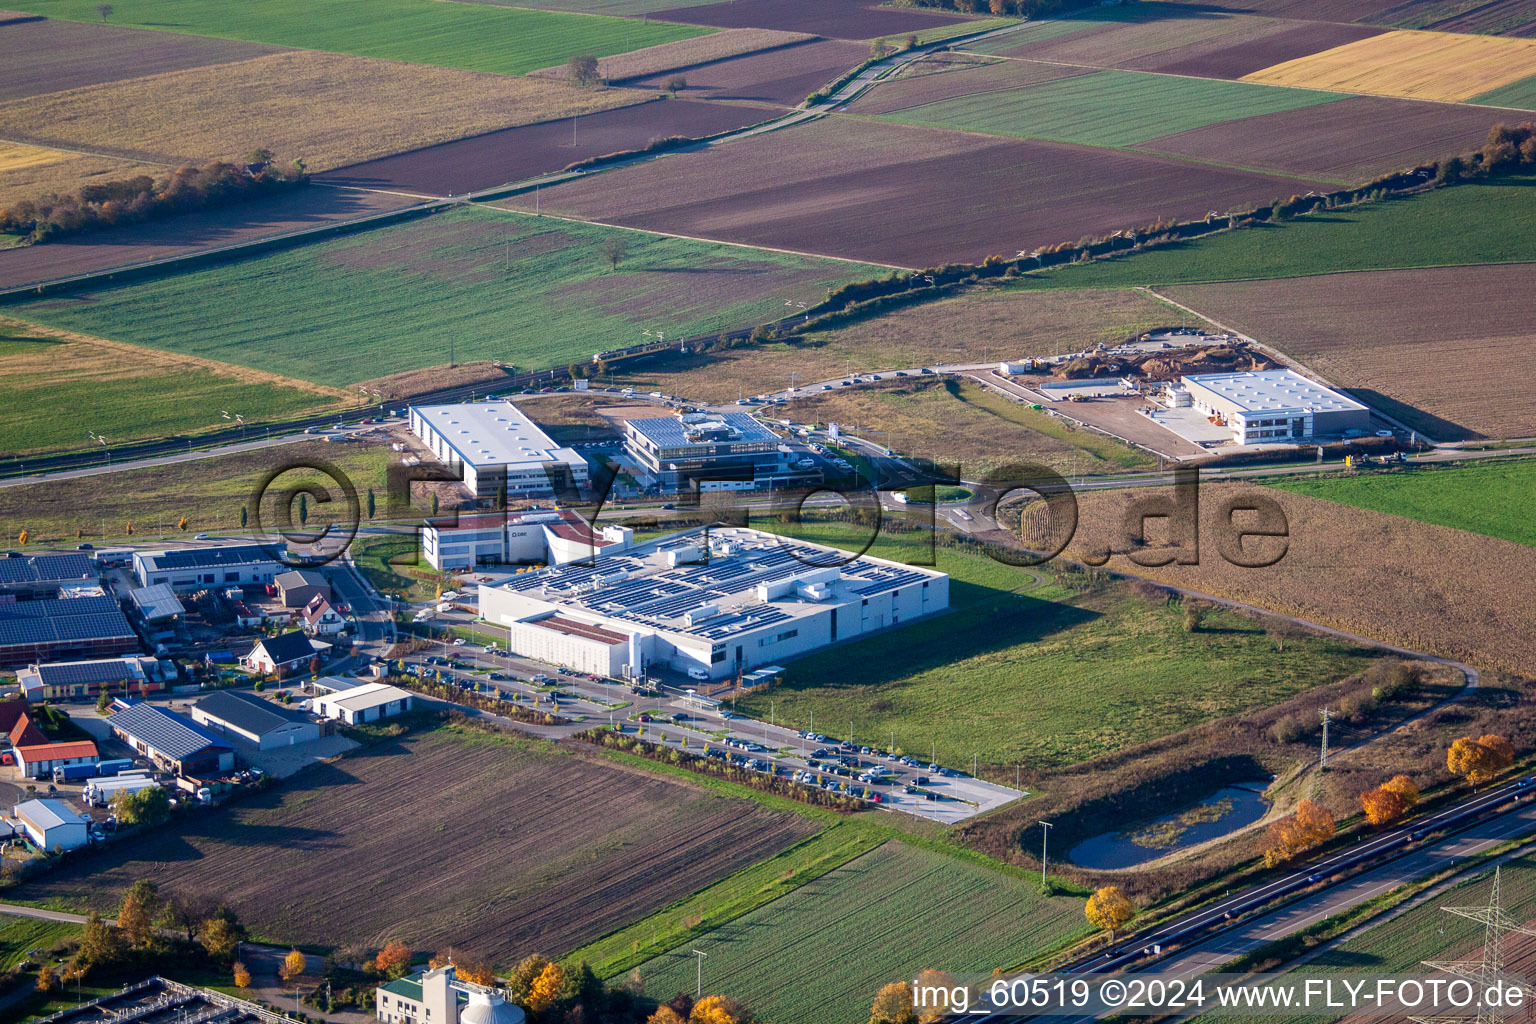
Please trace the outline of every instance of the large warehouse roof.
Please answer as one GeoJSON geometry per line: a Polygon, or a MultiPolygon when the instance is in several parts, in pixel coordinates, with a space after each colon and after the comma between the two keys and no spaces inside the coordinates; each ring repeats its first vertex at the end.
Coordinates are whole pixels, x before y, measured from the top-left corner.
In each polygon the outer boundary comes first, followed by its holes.
{"type": "Polygon", "coordinates": [[[108,683],[139,680],[145,678],[144,659],[132,658],[114,658],[66,662],[43,663],[34,667],[41,683],[52,686],[108,683]]]}
{"type": "Polygon", "coordinates": [[[521,464],[566,462],[579,456],[569,449],[559,446],[538,427],[515,405],[508,401],[412,407],[411,411],[419,416],[426,425],[439,434],[464,462],[477,467],[521,464]]]}
{"type": "Polygon", "coordinates": [[[744,413],[720,413],[640,418],[627,421],[631,429],[663,448],[677,448],[726,444],[778,442],[778,436],[751,416],[744,413]]]}
{"type": "Polygon", "coordinates": [[[99,575],[86,555],[73,553],[53,555],[39,555],[27,556],[8,552],[6,557],[0,557],[0,585],[21,583],[52,582],[79,579],[98,579],[99,575]]]}
{"type": "Polygon", "coordinates": [[[178,761],[210,747],[232,749],[229,744],[195,723],[170,711],[148,704],[136,703],[109,717],[107,724],[136,738],[165,757],[178,761]]]}
{"type": "Polygon", "coordinates": [[[194,706],[202,712],[242,731],[261,736],[293,723],[306,723],[311,720],[303,714],[251,695],[227,690],[211,693],[194,706]]]}
{"type": "Polygon", "coordinates": [[[185,609],[170,584],[163,583],[131,590],[129,595],[145,619],[152,622],[185,614],[185,609]]]}
{"type": "Polygon", "coordinates": [[[136,635],[113,598],[107,597],[87,597],[72,599],[48,599],[22,602],[0,603],[0,646],[84,640],[132,638],[136,635]]]}
{"type": "Polygon", "coordinates": [[[691,634],[714,641],[792,619],[822,603],[856,601],[943,574],[806,543],[746,528],[710,528],[672,535],[615,555],[604,555],[593,565],[574,564],[520,574],[501,587],[534,599],[648,627],[691,634]],[[770,588],[767,600],[758,592],[760,587],[770,588]],[[825,587],[819,594],[801,588],[825,587]]]}
{"type": "Polygon", "coordinates": [[[1260,413],[1293,411],[1334,412],[1365,410],[1365,406],[1290,369],[1271,370],[1185,376],[1183,380],[1187,384],[1199,386],[1230,402],[1245,412],[1260,413]]]}
{"type": "Polygon", "coordinates": [[[168,570],[239,565],[278,561],[276,552],[263,545],[228,545],[224,546],[173,549],[143,552],[139,556],[151,570],[168,570]]]}
{"type": "Polygon", "coordinates": [[[25,820],[41,831],[67,824],[78,824],[89,820],[86,816],[75,811],[62,801],[57,799],[32,799],[16,805],[13,810],[14,815],[25,820]]]}

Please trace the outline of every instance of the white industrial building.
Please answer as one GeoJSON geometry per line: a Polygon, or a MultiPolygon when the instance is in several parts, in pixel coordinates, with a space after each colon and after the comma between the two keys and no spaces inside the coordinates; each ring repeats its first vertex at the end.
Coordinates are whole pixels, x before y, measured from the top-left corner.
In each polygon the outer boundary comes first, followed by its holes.
{"type": "Polygon", "coordinates": [[[519,1007],[505,1000],[502,990],[473,984],[457,978],[454,966],[450,964],[386,983],[376,989],[376,1019],[387,1024],[523,1024],[526,1016],[519,1007]]]}
{"type": "Polygon", "coordinates": [[[633,541],[632,529],[609,525],[595,531],[579,514],[570,510],[541,510],[523,513],[500,512],[458,516],[454,522],[428,523],[421,531],[422,556],[438,571],[468,570],[477,565],[559,565],[593,557],[595,553],[615,553],[628,547],[633,541]]]}
{"type": "Polygon", "coordinates": [[[676,415],[630,419],[625,422],[624,446],[642,486],[670,492],[696,486],[700,491],[772,489],[821,479],[813,459],[797,456],[775,433],[747,413],[685,413],[676,415]]]}
{"type": "Polygon", "coordinates": [[[45,851],[67,850],[86,845],[89,841],[88,832],[88,818],[58,799],[35,799],[16,805],[13,810],[13,819],[25,832],[34,845],[45,851]]]}
{"type": "Polygon", "coordinates": [[[509,400],[409,408],[410,427],[448,468],[460,475],[469,489],[480,499],[496,499],[499,495],[516,496],[547,494],[584,486],[589,480],[589,466],[578,452],[555,443],[509,400]]]}
{"type": "Polygon", "coordinates": [[[1168,389],[1166,404],[1171,408],[1192,407],[1218,426],[1228,428],[1235,444],[1298,444],[1319,437],[1337,437],[1352,433],[1362,433],[1369,428],[1369,408],[1290,369],[1269,370],[1183,376],[1181,383],[1168,389]]]}
{"type": "Polygon", "coordinates": [[[522,574],[502,584],[481,586],[480,607],[483,619],[508,628],[510,649],[524,656],[590,673],[619,677],[644,675],[650,667],[665,665],[696,679],[723,679],[835,643],[892,627],[948,609],[948,575],[937,571],[844,552],[751,529],[718,527],[678,533],[597,558],[594,564],[555,567],[522,574]]]}
{"type": "Polygon", "coordinates": [[[209,694],[192,707],[190,713],[193,721],[220,734],[242,740],[262,750],[272,749],[315,741],[321,736],[320,724],[302,713],[253,695],[231,690],[221,690],[209,694]]]}
{"type": "Polygon", "coordinates": [[[238,545],[199,547],[136,552],[133,557],[133,570],[144,588],[167,583],[174,591],[183,592],[218,586],[271,583],[275,577],[292,568],[276,558],[277,552],[263,545],[238,545]]]}
{"type": "Polygon", "coordinates": [[[379,720],[409,711],[413,704],[412,694],[404,689],[378,682],[339,687],[345,681],[329,677],[320,681],[328,685],[315,687],[328,691],[312,699],[311,708],[316,715],[354,725],[379,720]]]}

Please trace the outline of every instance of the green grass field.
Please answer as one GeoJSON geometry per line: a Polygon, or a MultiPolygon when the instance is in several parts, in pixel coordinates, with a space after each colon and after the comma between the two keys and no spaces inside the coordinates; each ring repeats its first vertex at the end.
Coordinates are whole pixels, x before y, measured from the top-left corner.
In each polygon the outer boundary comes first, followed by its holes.
{"type": "Polygon", "coordinates": [[[1531,110],[1536,110],[1536,76],[1531,76],[1472,98],[1471,102],[1531,110]]]}
{"type": "Polygon", "coordinates": [[[258,437],[261,423],[349,405],[344,397],[242,378],[182,364],[157,365],[144,354],[41,335],[13,322],[0,320],[0,452],[19,456],[93,446],[86,431],[94,431],[116,442],[203,432],[228,426],[224,413],[240,414],[258,437]],[[78,410],[76,415],[60,416],[60,409],[78,410]]]}
{"type": "Polygon", "coordinates": [[[864,1019],[878,987],[931,968],[960,972],[985,972],[1022,963],[1071,935],[1088,931],[1080,898],[1060,896],[1046,899],[1028,882],[898,842],[890,842],[783,897],[645,963],[639,968],[647,994],[663,999],[694,988],[697,948],[709,955],[703,973],[705,993],[724,992],[744,1001],[762,1019],[795,1021],[799,1024],[837,1024],[864,1019]]]}
{"type": "Polygon", "coordinates": [[[81,927],[75,924],[5,914],[0,916],[0,970],[8,970],[27,957],[32,949],[50,950],[53,946],[77,935],[81,927]]]}
{"type": "Polygon", "coordinates": [[[1519,175],[1488,182],[1474,182],[1412,196],[1299,218],[1293,221],[1226,232],[1125,257],[1027,274],[1018,285],[1027,288],[1088,288],[1290,277],[1346,271],[1536,261],[1536,175],[1519,175]]]}
{"type": "Polygon", "coordinates": [[[582,224],[482,208],[462,208],[427,218],[212,267],[27,302],[11,308],[28,319],[155,348],[168,349],[336,386],[458,360],[499,359],[525,369],[588,361],[594,352],[643,342],[646,329],[675,338],[756,324],[782,316],[787,300],[818,302],[832,285],[873,276],[866,266],[582,224]],[[627,248],[614,271],[602,251],[608,239],[621,239],[627,248]]]}
{"type": "Polygon", "coordinates": [[[1007,136],[1115,147],[1129,146],[1171,134],[1231,120],[1311,106],[1344,98],[1338,94],[1225,81],[1103,70],[1096,73],[936,102],[879,115],[879,119],[1007,136]]]}
{"type": "MultiPolygon", "coordinates": [[[[954,22],[956,23],[926,28],[913,33],[921,45],[965,35],[989,31],[1018,23],[1018,19],[1010,17],[994,17],[954,22]]],[[[898,38],[905,39],[905,34],[898,38]]]]}
{"type": "Polygon", "coordinates": [[[1489,460],[1439,468],[1431,465],[1395,472],[1285,480],[1271,484],[1281,489],[1402,517],[1536,546],[1536,523],[1530,518],[1527,503],[1536,486],[1536,459],[1489,460]]]}
{"type": "MultiPolygon", "coordinates": [[[[581,53],[603,56],[705,34],[713,30],[685,25],[431,0],[262,0],[246,3],[226,3],[215,0],[115,0],[109,22],[114,25],[234,39],[489,72],[519,74],[563,63],[581,53]]],[[[15,9],[70,21],[101,22],[95,0],[27,0],[15,9]]]]}
{"type": "MultiPolygon", "coordinates": [[[[1261,621],[1214,611],[1196,633],[1184,632],[1181,606],[1139,597],[1117,582],[1086,594],[1075,594],[1039,573],[1004,565],[969,550],[938,547],[937,569],[951,574],[950,613],[903,626],[898,631],[822,651],[790,662],[784,683],[737,701],[743,712],[799,728],[810,728],[844,738],[851,725],[855,742],[888,744],[941,763],[969,767],[975,754],[983,765],[1060,768],[1222,716],[1269,705],[1364,669],[1372,655],[1340,641],[1310,636],[1287,636],[1282,659],[1261,621]]],[[[807,524],[793,531],[799,536],[847,547],[861,544],[853,526],[807,524]]],[[[907,561],[919,543],[908,534],[896,545],[879,538],[868,553],[907,561]]]]}
{"type": "Polygon", "coordinates": [[[622,17],[638,17],[656,12],[703,5],[713,3],[718,0],[462,0],[466,2],[539,10],[622,17]]]}
{"type": "Polygon", "coordinates": [[[964,51],[992,55],[1006,52],[1020,46],[1072,34],[1095,26],[1103,22],[1084,18],[1070,19],[1052,19],[1030,22],[1017,30],[998,37],[963,46],[964,51]]]}

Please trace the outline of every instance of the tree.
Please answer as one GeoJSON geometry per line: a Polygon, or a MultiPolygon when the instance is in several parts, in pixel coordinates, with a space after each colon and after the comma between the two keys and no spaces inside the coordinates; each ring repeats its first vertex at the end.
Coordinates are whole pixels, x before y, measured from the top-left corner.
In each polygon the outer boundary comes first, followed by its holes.
{"type": "Polygon", "coordinates": [[[184,533],[187,530],[189,523],[188,517],[184,515],[179,518],[177,524],[177,528],[184,533]]]}
{"type": "Polygon", "coordinates": [[[914,1001],[922,1000],[922,1005],[919,1015],[919,1024],[930,1024],[947,1019],[950,1015],[947,1003],[933,1005],[929,1005],[932,993],[937,992],[943,993],[954,990],[957,983],[954,976],[944,971],[925,969],[919,973],[915,980],[914,1001]]]}
{"type": "Polygon", "coordinates": [[[1394,822],[1405,816],[1419,800],[1419,789],[1408,776],[1399,774],[1380,786],[1360,794],[1362,809],[1371,825],[1382,825],[1394,822]]]}
{"type": "Polygon", "coordinates": [[[307,494],[299,493],[299,518],[301,526],[307,524],[308,510],[307,494]]]}
{"type": "Polygon", "coordinates": [[[251,987],[252,981],[252,976],[246,965],[243,962],[236,960],[233,966],[233,982],[235,986],[243,989],[251,987]]]}
{"type": "Polygon", "coordinates": [[[521,960],[508,977],[507,991],[511,1000],[525,1007],[529,1006],[531,989],[535,981],[549,962],[547,958],[538,954],[533,954],[521,960]]]}
{"type": "Polygon", "coordinates": [[[749,1024],[752,1016],[742,1004],[728,996],[712,995],[699,1000],[694,1006],[688,1019],[691,1024],[749,1024]]]}
{"type": "Polygon", "coordinates": [[[1091,924],[1109,932],[1110,942],[1113,943],[1116,932],[1135,915],[1135,907],[1117,886],[1111,885],[1100,888],[1088,899],[1085,909],[1086,916],[1091,924]]]}
{"type": "Polygon", "coordinates": [[[916,49],[919,44],[918,36],[914,33],[907,36],[905,40],[905,48],[908,50],[916,49]]]}
{"type": "Polygon", "coordinates": [[[101,3],[96,6],[96,10],[104,23],[107,21],[114,12],[114,8],[112,4],[108,3],[101,3]]]}
{"type": "Polygon", "coordinates": [[[883,37],[872,41],[870,49],[870,58],[878,60],[889,56],[893,49],[886,38],[883,37]]]}
{"type": "Polygon", "coordinates": [[[439,495],[434,491],[431,495],[431,515],[435,517],[439,514],[439,495]]]}
{"type": "Polygon", "coordinates": [[[222,909],[203,922],[200,929],[199,940],[211,959],[221,963],[230,961],[235,955],[244,936],[244,929],[229,911],[222,909]]]}
{"type": "Polygon", "coordinates": [[[528,999],[529,1008],[537,1014],[543,1013],[551,1007],[560,993],[564,974],[558,964],[551,962],[545,965],[543,969],[533,981],[529,988],[528,999]]]}
{"type": "Polygon", "coordinates": [[[127,536],[131,536],[134,534],[134,530],[131,521],[125,523],[125,532],[127,536]]]}
{"type": "Polygon", "coordinates": [[[912,989],[909,982],[900,981],[886,984],[877,992],[872,1006],[869,1024],[917,1024],[917,1015],[913,1002],[912,989]]]}
{"type": "Polygon", "coordinates": [[[83,927],[74,962],[84,970],[112,964],[121,958],[124,951],[121,937],[117,930],[106,923],[99,914],[93,911],[83,927]]]}
{"type": "Polygon", "coordinates": [[[147,880],[139,879],[132,883],[126,892],[117,917],[117,926],[124,940],[133,948],[147,948],[155,937],[154,922],[160,907],[160,899],[156,885],[147,880]]]}
{"type": "Polygon", "coordinates": [[[678,92],[687,88],[688,83],[685,76],[680,75],[673,75],[666,82],[666,88],[675,99],[678,92]]]}
{"type": "Polygon", "coordinates": [[[182,931],[188,944],[196,940],[199,927],[218,910],[211,898],[205,894],[171,891],[164,894],[158,923],[164,929],[182,931]]]}
{"type": "Polygon", "coordinates": [[[285,957],[278,971],[280,979],[286,983],[292,983],[303,975],[307,967],[307,961],[303,953],[293,948],[285,957]]]}
{"type": "Polygon", "coordinates": [[[37,972],[35,984],[35,989],[38,993],[45,994],[51,993],[59,987],[57,974],[51,965],[43,965],[37,972]]]}
{"type": "Polygon", "coordinates": [[[468,982],[489,987],[495,986],[497,981],[494,971],[488,962],[477,957],[471,956],[460,956],[452,959],[455,966],[457,977],[468,982]]]}
{"type": "Polygon", "coordinates": [[[370,520],[375,519],[376,509],[376,501],[373,489],[369,488],[367,492],[367,515],[370,520]]]}
{"type": "Polygon", "coordinates": [[[161,824],[170,817],[169,795],[164,788],[153,786],[134,793],[119,793],[112,798],[112,807],[119,820],[125,823],[150,826],[161,824]]]}
{"type": "Polygon", "coordinates": [[[391,978],[398,978],[404,975],[410,966],[411,956],[409,948],[400,940],[390,940],[375,958],[374,965],[377,970],[391,978]]]}
{"type": "Polygon", "coordinates": [[[275,154],[270,149],[263,147],[258,147],[250,151],[246,154],[244,159],[246,164],[252,166],[264,166],[272,162],[275,154]]]}
{"type": "Polygon", "coordinates": [[[241,506],[240,511],[240,525],[242,529],[246,527],[248,523],[248,510],[246,506],[241,506]]]}
{"type": "Polygon", "coordinates": [[[646,1020],[646,1024],[686,1024],[685,1019],[669,1006],[663,1004],[646,1020]]]}
{"type": "Polygon", "coordinates": [[[96,707],[99,714],[105,714],[110,708],[113,699],[110,693],[104,688],[98,696],[96,707]]]}
{"type": "Polygon", "coordinates": [[[1183,627],[1185,632],[1192,633],[1199,630],[1203,621],[1206,610],[1204,606],[1194,602],[1186,601],[1183,616],[1183,627]]]}
{"type": "Polygon", "coordinates": [[[1513,748],[1505,738],[1496,734],[1486,734],[1480,738],[1462,737],[1453,742],[1447,752],[1447,767],[1452,774],[1463,777],[1475,788],[1512,764],[1514,757],[1513,748]]]}
{"type": "Polygon", "coordinates": [[[1266,867],[1272,867],[1290,860],[1302,852],[1332,838],[1335,831],[1335,823],[1331,814],[1310,800],[1303,800],[1298,805],[1296,812],[1271,824],[1267,832],[1268,845],[1264,853],[1266,867]]]}
{"type": "Polygon", "coordinates": [[[571,57],[567,64],[569,80],[575,84],[583,86],[589,86],[595,84],[599,78],[599,64],[597,58],[592,55],[579,55],[571,57]]]}
{"type": "Polygon", "coordinates": [[[622,235],[612,234],[605,239],[602,248],[602,254],[604,258],[610,265],[611,272],[616,271],[617,267],[626,255],[627,249],[627,241],[622,235]]]}
{"type": "Polygon", "coordinates": [[[30,534],[27,529],[23,528],[19,533],[17,539],[18,545],[24,545],[28,542],[30,534]]]}

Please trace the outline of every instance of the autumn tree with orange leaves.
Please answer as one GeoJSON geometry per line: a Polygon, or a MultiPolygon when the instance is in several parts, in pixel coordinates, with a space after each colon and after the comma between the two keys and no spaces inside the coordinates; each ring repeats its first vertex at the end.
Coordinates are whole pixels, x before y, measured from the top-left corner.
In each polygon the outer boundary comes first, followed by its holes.
{"type": "Polygon", "coordinates": [[[1417,804],[1420,794],[1414,782],[1407,775],[1398,775],[1379,786],[1360,794],[1362,809],[1368,821],[1373,825],[1386,825],[1400,820],[1417,804]]]}
{"type": "Polygon", "coordinates": [[[1474,788],[1496,776],[1499,772],[1512,765],[1514,760],[1514,750],[1508,740],[1498,734],[1486,734],[1476,739],[1463,736],[1452,743],[1447,754],[1447,767],[1450,772],[1467,780],[1474,788]]]}
{"type": "Polygon", "coordinates": [[[1303,800],[1298,804],[1296,812],[1271,824],[1267,833],[1268,845],[1264,852],[1265,867],[1273,867],[1290,860],[1305,851],[1331,839],[1335,832],[1335,821],[1331,814],[1311,800],[1303,800]]]}
{"type": "Polygon", "coordinates": [[[411,956],[409,948],[400,940],[390,940],[375,958],[374,965],[379,972],[391,978],[401,978],[410,966],[411,956]]]}

